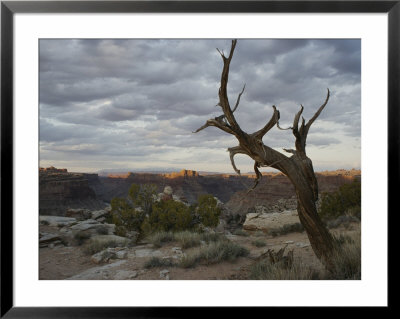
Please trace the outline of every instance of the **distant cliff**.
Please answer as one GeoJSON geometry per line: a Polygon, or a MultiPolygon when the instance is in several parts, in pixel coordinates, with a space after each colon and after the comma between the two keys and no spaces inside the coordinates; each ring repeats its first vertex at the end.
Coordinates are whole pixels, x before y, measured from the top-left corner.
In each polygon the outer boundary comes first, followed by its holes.
{"type": "Polygon", "coordinates": [[[158,191],[161,192],[165,186],[172,186],[174,194],[187,199],[189,203],[194,203],[199,195],[204,194],[212,194],[224,202],[228,201],[235,192],[245,189],[251,185],[252,178],[235,176],[210,175],[204,176],[195,171],[189,170],[183,170],[178,172],[164,174],[140,173],[118,174],[120,175],[111,174],[106,177],[99,176],[100,186],[92,186],[98,197],[105,201],[109,202],[114,197],[125,197],[132,183],[139,184],[154,184],[158,187],[158,191]]]}
{"type": "MultiPolygon", "coordinates": [[[[249,208],[251,208],[257,205],[268,205],[276,203],[279,199],[283,198],[287,199],[295,196],[295,190],[289,179],[282,173],[264,174],[259,184],[254,190],[247,194],[247,191],[240,191],[234,194],[226,204],[226,205],[232,212],[240,214],[246,214],[249,208]]],[[[352,181],[356,178],[361,178],[361,170],[338,170],[336,171],[329,171],[316,173],[319,189],[319,193],[334,191],[344,184],[352,181]]]]}
{"type": "Polygon", "coordinates": [[[56,169],[53,167],[47,169],[39,168],[39,215],[54,215],[63,216],[68,208],[77,208],[100,209],[105,207],[105,203],[97,198],[95,191],[89,185],[89,180],[92,185],[98,178],[97,174],[72,173],[68,173],[66,169],[56,169]]]}
{"type": "MultiPolygon", "coordinates": [[[[180,172],[159,174],[147,173],[110,174],[106,176],[100,176],[96,174],[76,173],[70,173],[63,169],[52,168],[39,170],[39,213],[45,215],[64,215],[67,208],[78,208],[101,209],[115,197],[125,197],[132,183],[139,184],[156,184],[159,193],[167,186],[172,186],[174,194],[185,199],[190,203],[194,203],[201,194],[212,194],[225,203],[227,208],[236,213],[245,214],[248,209],[257,205],[272,204],[282,198],[290,198],[295,196],[294,188],[287,177],[280,173],[264,173],[260,183],[255,190],[247,194],[247,190],[253,185],[255,175],[249,174],[244,175],[216,174],[203,175],[191,170],[181,170],[180,172]]],[[[355,178],[360,178],[362,172],[354,170],[340,170],[336,171],[316,173],[320,192],[333,191],[345,183],[350,182],[355,178]]]]}

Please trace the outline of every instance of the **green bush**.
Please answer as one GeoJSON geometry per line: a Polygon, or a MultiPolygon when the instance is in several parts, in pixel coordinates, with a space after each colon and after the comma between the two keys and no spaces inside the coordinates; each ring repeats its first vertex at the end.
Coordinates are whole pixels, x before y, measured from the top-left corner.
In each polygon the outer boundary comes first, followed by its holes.
{"type": "Polygon", "coordinates": [[[321,199],[321,205],[319,211],[320,216],[324,221],[335,219],[338,217],[347,213],[353,214],[360,219],[361,217],[361,183],[359,180],[355,179],[352,183],[348,183],[341,186],[336,192],[328,193],[323,193],[321,199]]]}
{"type": "Polygon", "coordinates": [[[127,198],[113,198],[111,201],[111,222],[115,224],[119,229],[120,235],[132,230],[139,231],[147,213],[151,213],[151,209],[154,201],[153,195],[155,195],[156,190],[156,186],[152,185],[141,185],[131,184],[127,198]]]}
{"type": "Polygon", "coordinates": [[[165,200],[155,201],[156,197],[156,186],[152,185],[141,185],[131,184],[127,198],[113,198],[111,201],[111,213],[106,222],[112,223],[116,225],[116,233],[121,236],[125,236],[127,231],[139,231],[141,236],[163,231],[168,232],[175,232],[187,230],[198,230],[202,227],[213,227],[218,226],[221,210],[217,205],[217,201],[213,196],[208,194],[199,196],[197,203],[188,206],[179,201],[169,200],[165,200]]]}
{"type": "Polygon", "coordinates": [[[198,201],[197,212],[199,216],[200,221],[204,226],[209,227],[215,227],[218,225],[219,221],[219,217],[221,213],[221,209],[217,205],[217,201],[213,196],[209,194],[204,194],[206,195],[201,195],[198,197],[198,201]]]}
{"type": "Polygon", "coordinates": [[[180,231],[192,228],[192,216],[188,207],[184,204],[180,202],[171,200],[155,202],[152,207],[152,211],[150,215],[146,217],[142,230],[149,230],[150,228],[151,232],[167,231],[180,231]]]}

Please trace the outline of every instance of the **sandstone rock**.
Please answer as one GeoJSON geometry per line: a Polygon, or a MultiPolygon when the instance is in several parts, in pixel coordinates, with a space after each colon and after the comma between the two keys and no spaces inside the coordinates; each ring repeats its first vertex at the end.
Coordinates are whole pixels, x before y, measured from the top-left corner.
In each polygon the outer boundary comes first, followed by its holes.
{"type": "Polygon", "coordinates": [[[136,243],[139,236],[139,232],[135,231],[127,231],[125,235],[125,237],[130,239],[132,242],[136,243]]]}
{"type": "Polygon", "coordinates": [[[221,219],[220,218],[219,223],[215,229],[215,231],[220,233],[224,233],[227,227],[227,224],[225,220],[221,219]]]}
{"type": "Polygon", "coordinates": [[[172,195],[173,192],[172,187],[168,186],[167,185],[164,189],[163,193],[167,195],[172,195]]]}
{"type": "Polygon", "coordinates": [[[138,249],[133,253],[135,253],[135,257],[140,257],[138,258],[147,257],[159,257],[163,256],[162,252],[158,250],[148,249],[138,249]]]}
{"type": "Polygon", "coordinates": [[[108,248],[102,251],[95,254],[91,257],[91,260],[95,263],[107,262],[112,259],[125,259],[127,256],[127,251],[122,248],[118,247],[116,248],[108,248]]]}
{"type": "Polygon", "coordinates": [[[49,226],[55,227],[59,227],[70,226],[76,224],[77,222],[76,218],[65,217],[59,216],[48,216],[40,215],[39,218],[40,224],[45,224],[49,226]]]}
{"type": "Polygon", "coordinates": [[[161,270],[160,273],[160,278],[162,279],[169,280],[169,270],[165,269],[163,270],[161,270]]]}
{"type": "Polygon", "coordinates": [[[246,219],[243,225],[243,229],[248,230],[255,230],[268,231],[272,229],[280,228],[284,225],[289,224],[299,223],[300,222],[296,211],[285,211],[281,213],[264,213],[260,214],[254,213],[250,213],[246,215],[246,219]]]}
{"type": "Polygon", "coordinates": [[[108,215],[109,213],[109,211],[107,210],[95,210],[97,211],[92,211],[91,214],[90,218],[94,220],[98,220],[99,222],[99,219],[108,215]]]}
{"type": "Polygon", "coordinates": [[[87,219],[89,220],[82,221],[70,227],[71,230],[77,232],[85,232],[91,235],[102,234],[106,234],[110,235],[114,234],[116,226],[114,224],[110,224],[104,223],[104,224],[92,219],[87,219]]]}
{"type": "Polygon", "coordinates": [[[297,242],[296,245],[298,247],[303,248],[308,247],[311,245],[308,243],[297,242]]]}
{"type": "Polygon", "coordinates": [[[46,235],[41,237],[39,240],[39,244],[48,244],[52,242],[59,241],[61,239],[59,235],[55,234],[46,234],[46,235]]]}
{"type": "Polygon", "coordinates": [[[133,279],[137,277],[138,276],[138,272],[136,271],[120,270],[116,272],[113,278],[115,280],[122,280],[133,279]]]}
{"type": "Polygon", "coordinates": [[[83,220],[90,219],[91,217],[91,211],[87,209],[75,209],[69,208],[71,209],[67,209],[65,216],[68,217],[76,218],[78,220],[83,220]]]}
{"type": "Polygon", "coordinates": [[[102,266],[95,267],[82,272],[82,273],[75,275],[71,277],[67,278],[67,280],[100,280],[109,279],[110,277],[110,272],[114,270],[112,269],[118,267],[126,263],[126,260],[118,260],[118,261],[102,266]]]}

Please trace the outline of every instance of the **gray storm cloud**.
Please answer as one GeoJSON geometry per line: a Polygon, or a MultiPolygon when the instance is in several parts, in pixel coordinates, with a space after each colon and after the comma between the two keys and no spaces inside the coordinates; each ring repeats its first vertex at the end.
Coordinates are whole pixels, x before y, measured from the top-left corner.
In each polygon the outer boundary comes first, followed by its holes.
{"type": "MultiPolygon", "coordinates": [[[[208,119],[222,113],[217,105],[222,62],[216,48],[229,52],[230,40],[223,39],[207,40],[110,40],[42,39],[39,46],[40,68],[40,162],[42,166],[52,165],[91,171],[107,168],[138,168],[152,165],[204,170],[233,172],[225,149],[237,144],[234,138],[214,128],[209,128],[196,134],[191,133],[208,119]]],[[[281,112],[281,124],[289,126],[301,104],[305,106],[304,117],[309,119],[325,99],[327,87],[332,93],[330,101],[310,131],[307,147],[323,159],[326,148],[349,150],[335,161],[330,154],[329,167],[318,161],[313,161],[316,169],[330,169],[360,167],[361,109],[361,41],[356,39],[317,39],[259,40],[239,39],[231,65],[228,92],[233,102],[245,83],[246,88],[235,116],[243,129],[250,132],[262,127],[272,114],[272,105],[276,105],[281,112]]],[[[271,130],[263,141],[273,148],[292,147],[294,139],[289,131],[271,130]]]]}

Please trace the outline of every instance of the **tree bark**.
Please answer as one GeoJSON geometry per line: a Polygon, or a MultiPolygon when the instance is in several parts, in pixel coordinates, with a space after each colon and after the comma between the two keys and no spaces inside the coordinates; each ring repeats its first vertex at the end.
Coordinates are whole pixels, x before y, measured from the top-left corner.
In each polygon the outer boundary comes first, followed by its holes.
{"type": "Polygon", "coordinates": [[[238,140],[239,146],[228,148],[233,169],[240,175],[240,170],[235,166],[234,158],[235,154],[246,154],[254,160],[254,170],[256,174],[255,184],[250,191],[256,187],[262,176],[259,170],[260,167],[271,167],[277,169],[287,176],[295,187],[297,199],[297,209],[300,221],[304,227],[310,241],[311,246],[316,255],[329,271],[333,268],[332,254],[335,247],[333,238],[322,222],[317,212],[316,205],[318,198],[318,185],[311,160],[306,156],[306,139],[311,126],[328,102],[330,94],[329,89],[325,101],[306,125],[304,117],[299,128],[300,117],[303,111],[303,105],[295,117],[291,129],[295,139],[295,149],[284,149],[284,151],[293,155],[289,157],[265,145],[262,140],[265,134],[274,127],[282,129],[279,125],[280,114],[275,105],[273,105],[273,115],[264,127],[251,134],[244,132],[236,121],[234,114],[239,105],[240,99],[244,91],[245,85],[238,96],[235,106],[231,110],[227,94],[227,87],[230,64],[237,41],[233,40],[229,56],[227,57],[217,49],[221,56],[224,64],[221,77],[221,85],[219,91],[219,101],[217,105],[222,108],[223,114],[213,119],[209,119],[206,123],[194,132],[194,134],[210,126],[215,126],[227,133],[234,135],[238,140]]]}

